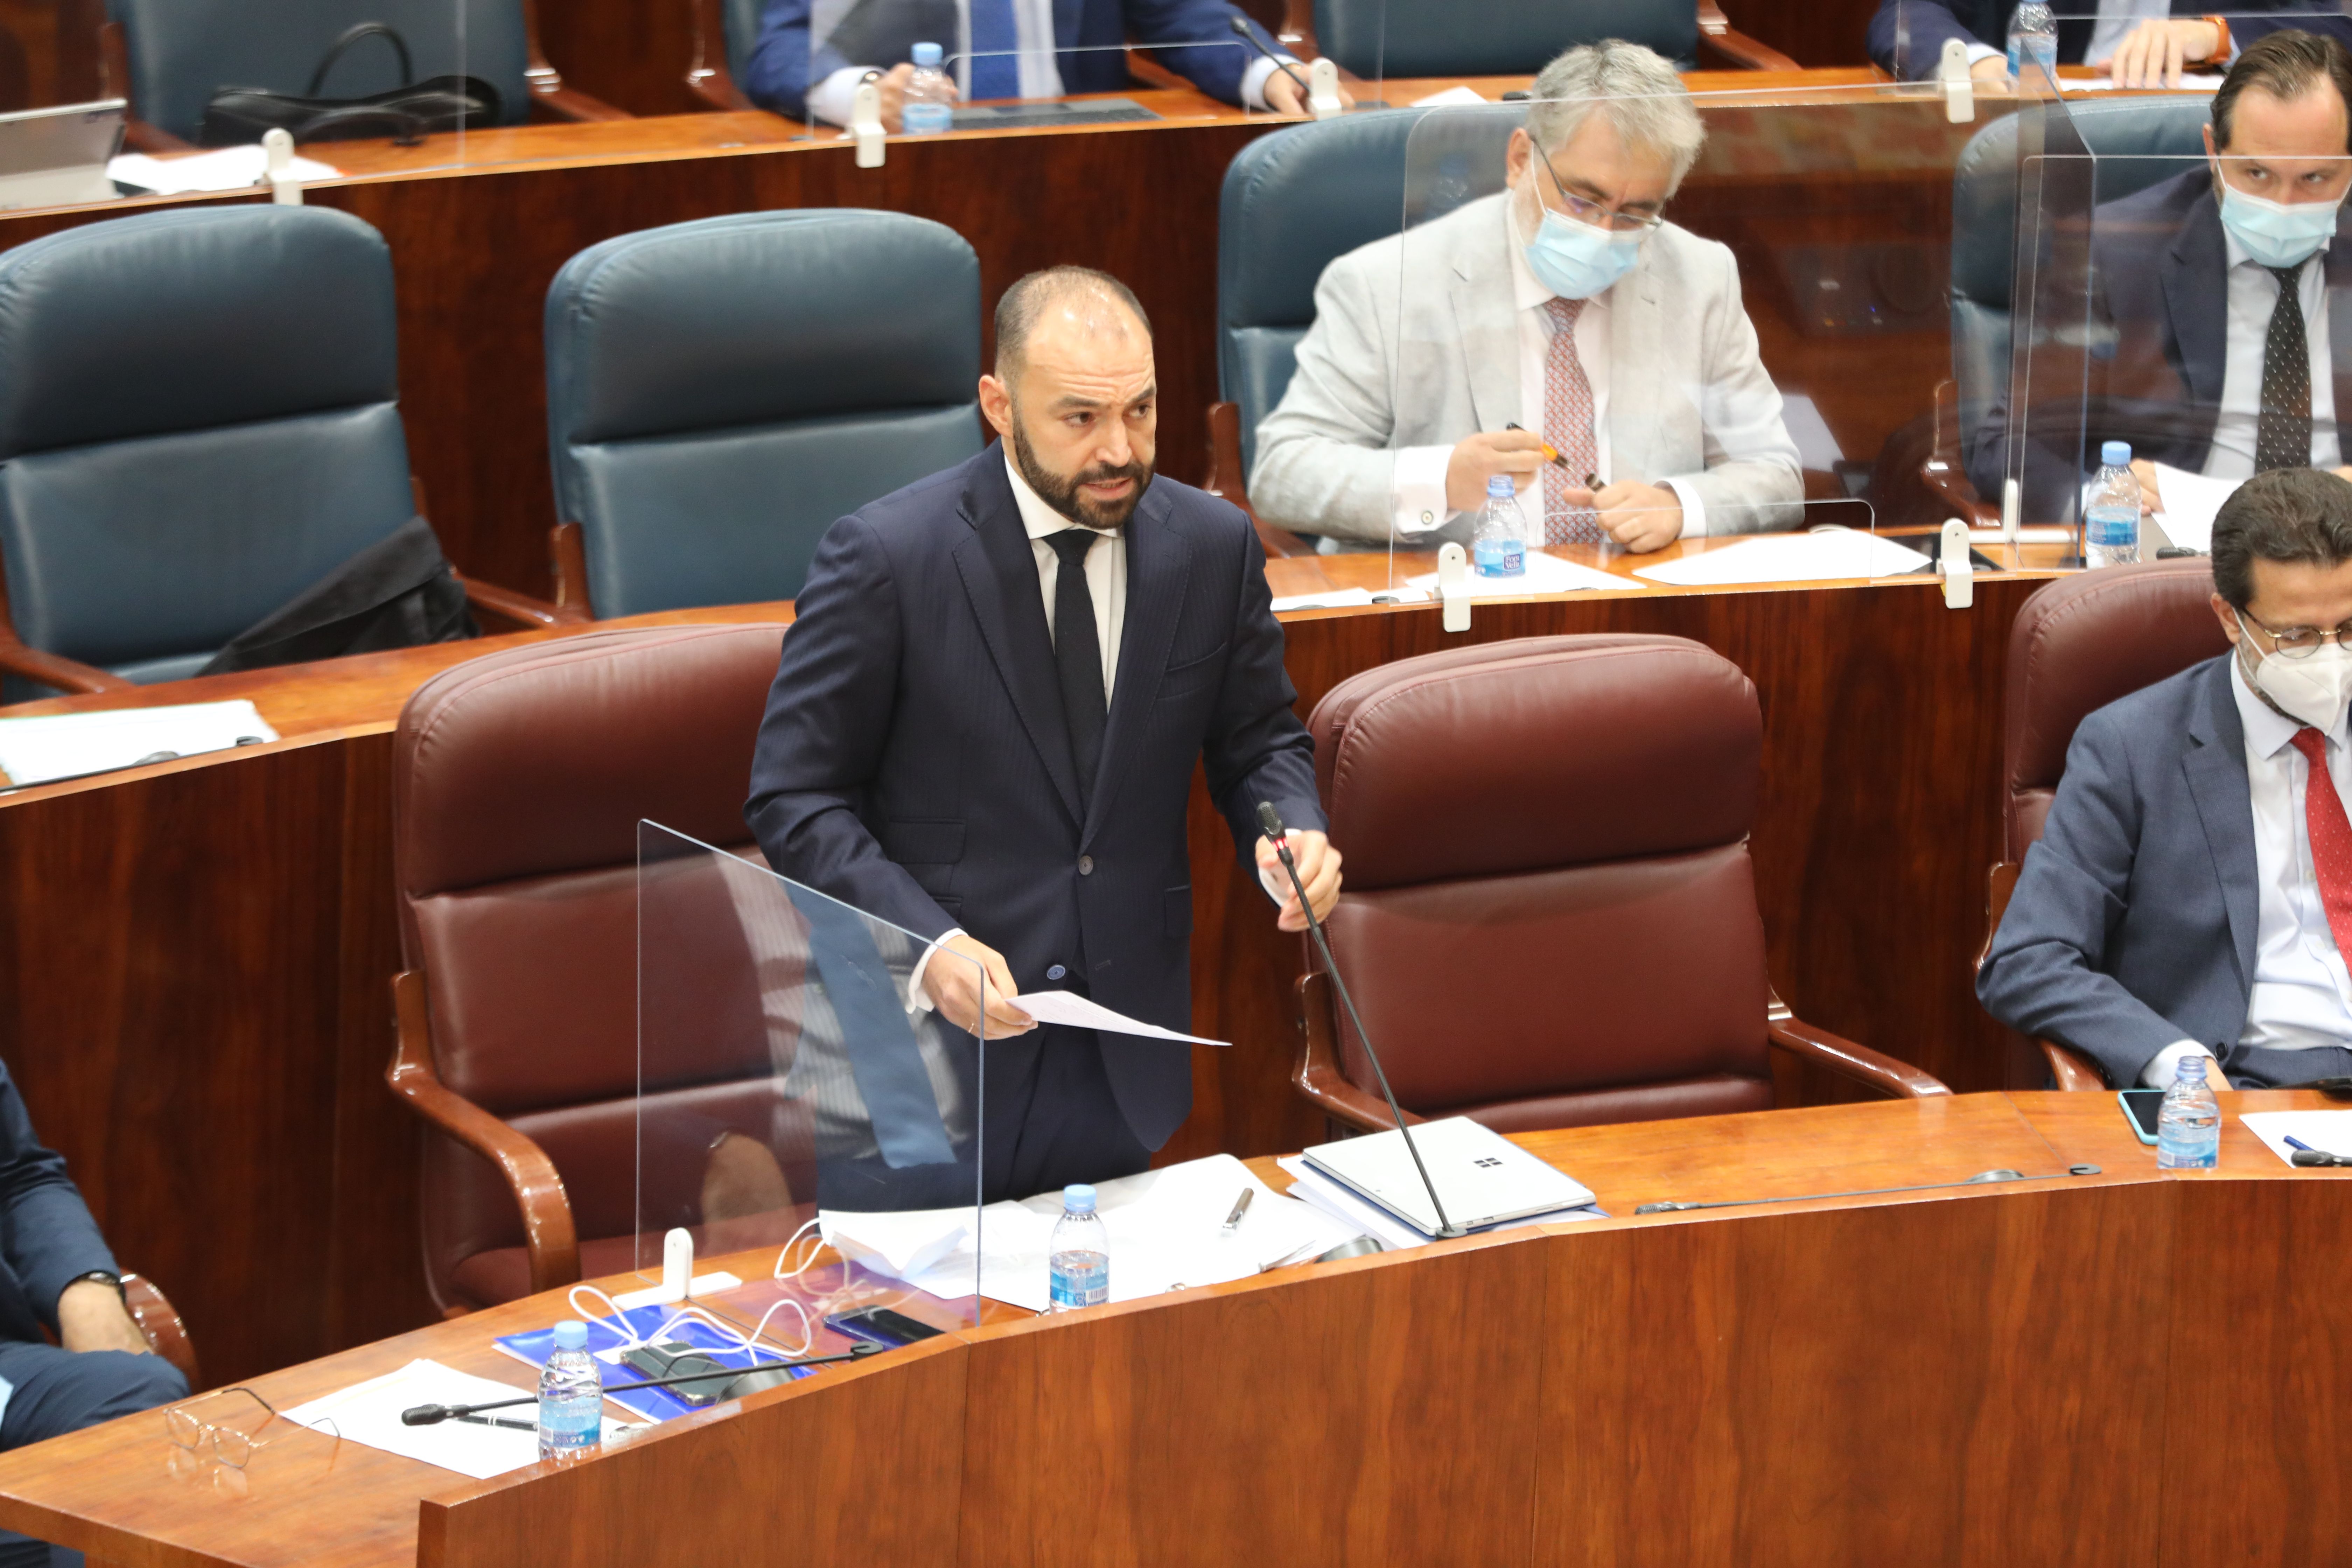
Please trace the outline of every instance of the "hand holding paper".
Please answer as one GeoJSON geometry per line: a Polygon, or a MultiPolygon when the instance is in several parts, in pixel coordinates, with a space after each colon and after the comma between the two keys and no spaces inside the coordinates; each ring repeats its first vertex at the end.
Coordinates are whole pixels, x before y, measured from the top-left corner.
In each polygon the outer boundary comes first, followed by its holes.
{"type": "Polygon", "coordinates": [[[1230,1043],[1186,1035],[1133,1020],[1065,990],[1029,993],[1011,998],[1010,1005],[1038,1023],[1048,1023],[1183,1043],[1223,1046],[1230,1043]]]}

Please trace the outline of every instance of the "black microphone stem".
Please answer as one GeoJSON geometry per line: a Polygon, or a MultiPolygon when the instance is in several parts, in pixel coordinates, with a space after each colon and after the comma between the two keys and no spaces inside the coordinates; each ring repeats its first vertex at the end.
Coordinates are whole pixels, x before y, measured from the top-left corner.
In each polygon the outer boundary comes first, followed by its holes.
{"type": "Polygon", "coordinates": [[[1274,62],[1277,68],[1296,83],[1300,89],[1302,107],[1306,106],[1311,97],[1310,86],[1288,64],[1267,49],[1246,19],[1237,16],[1230,19],[1232,29],[1245,40],[1261,56],[1274,62]]]}
{"type": "MultiPolygon", "coordinates": [[[[692,1383],[731,1381],[751,1373],[793,1369],[864,1358],[883,1347],[865,1342],[845,1352],[732,1368],[715,1363],[711,1370],[600,1388],[601,1395],[692,1383]]],[[[453,1406],[426,1405],[409,1408],[401,1414],[404,1425],[423,1426],[499,1409],[538,1402],[536,1392],[504,1400],[453,1406]]]]}
{"type": "Polygon", "coordinates": [[[1462,1237],[1469,1233],[1450,1222],[1390,1086],[1382,1066],[1358,1014],[1309,900],[1286,842],[1286,831],[1269,802],[1259,805],[1261,822],[1293,884],[1314,941],[1370,1064],[1398,1130],[1436,1211],[1439,1227],[1434,1236],[1440,1239],[1462,1237]]]}

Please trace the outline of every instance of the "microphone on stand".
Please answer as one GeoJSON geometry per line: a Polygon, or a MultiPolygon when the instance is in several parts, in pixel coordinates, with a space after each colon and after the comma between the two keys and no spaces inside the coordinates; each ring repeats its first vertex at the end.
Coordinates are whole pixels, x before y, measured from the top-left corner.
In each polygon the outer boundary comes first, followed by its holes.
{"type": "Polygon", "coordinates": [[[1412,1158],[1438,1219],[1437,1239],[1458,1238],[1470,1233],[1449,1220],[1380,1061],[1341,976],[1320,922],[1313,910],[1286,840],[1286,826],[1272,804],[1261,801],[1257,809],[1262,830],[1274,847],[1297,896],[1314,942],[1374,1071],[1399,1132],[1412,1158]]]}
{"type": "Polygon", "coordinates": [[[1271,61],[1296,83],[1300,90],[1302,106],[1306,103],[1310,90],[1307,82],[1284,60],[1267,49],[1246,19],[1237,15],[1230,18],[1231,28],[1262,57],[1271,61]]]}

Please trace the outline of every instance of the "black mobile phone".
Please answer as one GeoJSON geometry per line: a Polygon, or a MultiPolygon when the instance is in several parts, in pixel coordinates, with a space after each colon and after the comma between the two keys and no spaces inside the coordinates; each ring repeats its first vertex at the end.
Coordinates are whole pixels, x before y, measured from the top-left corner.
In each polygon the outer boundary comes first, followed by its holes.
{"type": "Polygon", "coordinates": [[[877,1306],[826,1317],[825,1325],[845,1335],[893,1349],[940,1335],[943,1331],[910,1318],[889,1308],[877,1306]]]}
{"type": "Polygon", "coordinates": [[[2119,1090],[2117,1099],[2128,1123],[2143,1143],[2154,1145],[2158,1140],[2158,1118],[2165,1090],[2155,1089],[2138,1088],[2119,1090]]]}
{"type": "Polygon", "coordinates": [[[634,1347],[624,1353],[622,1362],[651,1381],[711,1369],[712,1377],[671,1385],[665,1391],[690,1406],[706,1407],[725,1396],[726,1386],[740,1374],[739,1369],[726,1366],[685,1342],[673,1340],[634,1347]]]}

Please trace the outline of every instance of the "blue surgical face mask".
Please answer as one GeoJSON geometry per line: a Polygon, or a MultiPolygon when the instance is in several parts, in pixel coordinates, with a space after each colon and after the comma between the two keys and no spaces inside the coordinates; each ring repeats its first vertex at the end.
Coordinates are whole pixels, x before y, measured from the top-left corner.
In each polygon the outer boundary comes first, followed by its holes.
{"type": "Polygon", "coordinates": [[[2301,265],[2333,237],[2342,201],[2284,204],[2248,194],[2221,181],[2221,216],[2226,229],[2253,260],[2265,267],[2283,268],[2301,265]]]}
{"type": "Polygon", "coordinates": [[[1564,299],[1587,300],[1602,293],[1630,272],[1639,260],[1643,234],[1619,235],[1573,220],[1545,206],[1536,237],[1523,247],[1526,259],[1534,276],[1557,295],[1564,299]]]}

